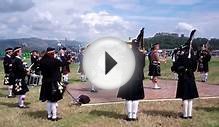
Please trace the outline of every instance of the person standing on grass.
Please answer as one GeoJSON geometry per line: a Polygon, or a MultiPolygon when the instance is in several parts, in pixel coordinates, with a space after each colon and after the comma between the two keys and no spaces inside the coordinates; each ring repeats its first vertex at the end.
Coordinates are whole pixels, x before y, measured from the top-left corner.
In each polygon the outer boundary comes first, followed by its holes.
{"type": "Polygon", "coordinates": [[[79,66],[78,73],[80,73],[80,78],[81,82],[86,82],[86,76],[83,69],[83,60],[85,48],[81,48],[79,53],[78,56],[79,62],[79,66]]]}
{"type": "Polygon", "coordinates": [[[150,61],[149,66],[149,71],[148,75],[151,76],[152,76],[152,81],[154,85],[154,89],[160,89],[160,87],[158,85],[158,76],[161,76],[160,63],[159,53],[158,51],[160,47],[159,43],[154,43],[156,44],[153,44],[152,50],[150,54],[149,55],[149,63],[150,61]]]}
{"type": "Polygon", "coordinates": [[[177,87],[176,98],[181,98],[183,102],[183,115],[180,117],[183,119],[192,119],[192,111],[193,99],[199,97],[196,85],[194,73],[196,71],[197,65],[197,58],[192,49],[192,48],[190,49],[189,43],[186,43],[186,46],[183,48],[179,49],[178,57],[175,62],[171,68],[172,71],[177,73],[178,75],[178,83],[177,87]]]}
{"type": "Polygon", "coordinates": [[[8,96],[6,97],[11,98],[16,96],[13,96],[12,91],[12,90],[14,82],[13,81],[12,66],[12,57],[11,57],[13,53],[13,49],[12,48],[8,48],[6,49],[5,50],[5,55],[4,60],[3,62],[5,75],[4,80],[4,86],[5,84],[8,88],[8,96]]]}
{"type": "Polygon", "coordinates": [[[61,73],[62,71],[62,78],[64,83],[68,84],[69,82],[68,83],[70,70],[69,64],[70,65],[72,61],[69,56],[68,56],[66,52],[66,48],[64,47],[60,49],[60,59],[61,59],[63,64],[62,69],[61,73]]]}
{"type": "Polygon", "coordinates": [[[145,58],[145,54],[141,51],[139,49],[139,42],[138,42],[135,40],[133,40],[132,43],[132,49],[135,56],[135,62],[136,64],[133,76],[132,77],[126,84],[121,87],[120,88],[117,97],[120,98],[125,99],[126,101],[126,106],[128,114],[127,119],[125,120],[129,121],[133,120],[137,120],[137,116],[139,100],[142,99],[144,99],[144,90],[143,86],[144,74],[145,58]]]}
{"type": "Polygon", "coordinates": [[[200,72],[201,77],[201,81],[204,82],[206,82],[208,78],[208,73],[209,69],[208,64],[211,58],[211,56],[207,48],[206,44],[203,44],[201,51],[198,53],[198,70],[196,71],[200,72]]]}
{"type": "Polygon", "coordinates": [[[40,69],[42,72],[43,77],[42,82],[41,90],[40,93],[40,97],[39,99],[43,102],[47,101],[47,111],[48,115],[47,116],[48,120],[56,121],[60,119],[62,119],[61,118],[57,116],[57,111],[58,105],[57,107],[57,102],[63,98],[63,94],[65,89],[64,85],[61,82],[61,73],[60,68],[61,68],[63,64],[62,64],[61,60],[57,59],[55,55],[55,49],[48,46],[46,54],[44,55],[40,61],[40,69]]]}
{"type": "Polygon", "coordinates": [[[22,54],[22,50],[21,47],[16,47],[15,49],[14,47],[13,54],[12,71],[12,72],[14,76],[14,81],[15,81],[13,85],[13,89],[12,90],[14,95],[19,95],[18,98],[18,107],[21,108],[27,108],[29,107],[25,106],[24,102],[26,95],[25,97],[26,92],[30,91],[29,90],[27,86],[27,84],[25,80],[26,75],[30,72],[29,71],[25,66],[21,58],[22,54]]]}

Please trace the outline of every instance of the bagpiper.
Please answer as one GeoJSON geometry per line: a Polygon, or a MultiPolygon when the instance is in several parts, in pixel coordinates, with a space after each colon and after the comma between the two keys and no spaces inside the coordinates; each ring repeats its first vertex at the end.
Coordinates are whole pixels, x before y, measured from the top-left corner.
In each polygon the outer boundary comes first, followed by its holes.
{"type": "Polygon", "coordinates": [[[192,33],[191,33],[189,41],[183,46],[180,47],[177,55],[178,55],[176,60],[171,68],[172,71],[177,73],[178,75],[178,82],[177,87],[176,98],[181,98],[183,102],[183,114],[181,117],[181,118],[186,119],[192,119],[192,110],[193,100],[194,98],[198,98],[199,96],[196,85],[194,73],[196,71],[197,65],[197,57],[195,53],[192,48],[192,43],[191,45],[192,39],[191,39],[193,36],[195,31],[194,29],[192,33]]]}
{"type": "Polygon", "coordinates": [[[12,58],[13,50],[12,48],[8,48],[6,49],[5,50],[5,55],[4,60],[3,62],[5,75],[4,80],[4,85],[7,85],[8,89],[8,96],[6,97],[11,98],[16,96],[13,96],[12,91],[12,90],[14,82],[13,80],[12,65],[12,58]]]}
{"type": "Polygon", "coordinates": [[[40,61],[40,69],[42,73],[43,76],[41,89],[40,93],[40,97],[39,99],[43,102],[47,101],[47,111],[48,115],[47,116],[48,120],[56,121],[60,119],[61,118],[57,116],[57,109],[58,101],[62,99],[65,88],[65,87],[61,82],[61,68],[63,65],[60,59],[55,58],[55,49],[50,47],[48,47],[46,53],[42,58],[40,61]]]}
{"type": "Polygon", "coordinates": [[[121,98],[126,100],[126,108],[128,113],[127,118],[126,120],[130,121],[133,120],[137,120],[137,116],[139,100],[142,99],[144,99],[144,90],[143,85],[144,75],[145,57],[145,56],[144,52],[140,51],[139,48],[139,42],[135,40],[133,40],[132,43],[132,50],[135,56],[135,62],[136,64],[133,76],[132,77],[126,84],[121,87],[120,88],[117,97],[121,98]]]}
{"type": "Polygon", "coordinates": [[[153,47],[151,49],[153,50],[149,53],[148,58],[149,56],[149,71],[148,75],[151,76],[152,82],[154,85],[154,89],[160,89],[160,87],[158,85],[158,76],[161,76],[160,61],[159,52],[158,52],[160,45],[159,47],[159,43],[157,43],[153,44],[153,47]]]}
{"type": "Polygon", "coordinates": [[[204,82],[206,82],[208,78],[209,67],[208,64],[211,58],[211,56],[208,50],[206,45],[204,43],[201,50],[198,54],[198,72],[200,72],[201,77],[201,81],[204,82]]]}
{"type": "Polygon", "coordinates": [[[37,50],[33,50],[31,53],[31,66],[32,64],[31,70],[34,71],[35,74],[40,75],[39,66],[39,61],[40,57],[39,56],[39,52],[37,50]]]}
{"type": "Polygon", "coordinates": [[[28,108],[24,103],[26,96],[25,97],[26,92],[30,91],[29,90],[27,86],[27,84],[25,80],[25,78],[27,75],[29,71],[25,66],[23,61],[22,60],[21,55],[22,57],[22,48],[20,47],[16,47],[15,49],[14,47],[13,54],[12,70],[14,77],[14,81],[15,81],[13,85],[13,91],[14,95],[18,95],[18,107],[21,108],[28,108]]]}
{"type": "Polygon", "coordinates": [[[70,75],[68,75],[70,72],[70,67],[69,66],[71,63],[72,62],[71,57],[68,56],[66,52],[66,48],[64,47],[60,49],[60,59],[61,59],[63,64],[61,72],[62,72],[62,76],[63,82],[66,82],[64,83],[68,84],[68,78],[69,80],[68,76],[70,75]]]}

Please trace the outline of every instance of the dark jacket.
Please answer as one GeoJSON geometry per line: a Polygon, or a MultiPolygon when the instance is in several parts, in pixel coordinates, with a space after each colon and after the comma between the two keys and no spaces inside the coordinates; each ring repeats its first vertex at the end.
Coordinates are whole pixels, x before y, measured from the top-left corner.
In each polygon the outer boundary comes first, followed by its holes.
{"type": "Polygon", "coordinates": [[[15,95],[23,95],[30,90],[28,89],[27,84],[27,82],[26,84],[25,78],[27,74],[27,72],[22,60],[20,57],[16,56],[17,57],[14,57],[12,61],[13,61],[12,64],[12,70],[14,79],[14,83],[13,92],[15,95]]]}
{"type": "Polygon", "coordinates": [[[37,56],[33,57],[35,56],[31,55],[31,64],[33,64],[32,68],[30,69],[36,72],[34,73],[37,74],[39,75],[40,74],[39,63],[39,57],[37,56]]]}
{"type": "Polygon", "coordinates": [[[45,101],[47,100],[52,102],[56,102],[62,99],[62,98],[64,91],[63,85],[61,85],[61,73],[60,69],[62,66],[62,62],[60,60],[50,57],[47,55],[45,55],[40,61],[40,69],[42,73],[43,76],[41,89],[40,94],[40,100],[44,102],[45,101]]]}
{"type": "Polygon", "coordinates": [[[201,50],[198,54],[198,72],[208,72],[209,70],[208,62],[210,61],[211,57],[210,53],[208,51],[204,50],[202,52],[201,50]]]}
{"type": "Polygon", "coordinates": [[[131,78],[126,84],[121,87],[120,88],[117,97],[128,100],[136,100],[143,99],[145,95],[144,94],[143,82],[144,78],[144,74],[145,58],[145,54],[144,54],[138,50],[137,49],[133,49],[133,52],[135,56],[135,60],[136,64],[133,76],[131,78]]]}
{"type": "Polygon", "coordinates": [[[69,63],[70,58],[66,55],[62,56],[60,56],[61,59],[63,64],[61,72],[64,74],[66,74],[70,73],[70,66],[69,68],[70,62],[69,63]]]}
{"type": "Polygon", "coordinates": [[[6,55],[5,54],[4,61],[3,62],[5,75],[4,80],[4,85],[12,85],[13,84],[13,80],[12,65],[12,58],[10,56],[6,55]]]}
{"type": "Polygon", "coordinates": [[[173,70],[171,71],[178,73],[178,83],[177,87],[176,98],[182,98],[183,100],[196,98],[199,97],[196,85],[194,73],[196,71],[197,65],[197,57],[195,56],[193,51],[191,51],[191,58],[188,58],[189,51],[188,49],[184,49],[180,54],[178,57],[178,58],[173,65],[171,69],[173,70]]]}

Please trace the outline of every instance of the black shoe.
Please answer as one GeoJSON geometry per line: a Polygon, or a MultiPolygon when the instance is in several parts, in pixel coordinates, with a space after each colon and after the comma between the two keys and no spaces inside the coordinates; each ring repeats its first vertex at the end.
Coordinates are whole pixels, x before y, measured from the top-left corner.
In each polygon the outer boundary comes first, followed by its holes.
{"type": "Polygon", "coordinates": [[[90,91],[94,93],[99,92],[97,90],[93,89],[90,91]]]}
{"type": "Polygon", "coordinates": [[[188,119],[192,119],[192,116],[188,116],[188,119]]]}
{"type": "Polygon", "coordinates": [[[128,121],[132,121],[134,119],[126,117],[125,120],[128,121]]]}
{"type": "Polygon", "coordinates": [[[184,117],[182,114],[180,117],[182,119],[188,119],[188,117],[184,117]]]}
{"type": "Polygon", "coordinates": [[[47,117],[48,120],[52,120],[52,117],[47,117]]]}
{"type": "Polygon", "coordinates": [[[22,106],[19,105],[18,107],[22,109],[29,108],[29,107],[24,105],[22,106]]]}
{"type": "Polygon", "coordinates": [[[132,118],[132,121],[138,121],[138,118],[132,118]]]}
{"type": "Polygon", "coordinates": [[[15,98],[16,96],[15,95],[11,95],[9,96],[8,94],[7,98],[15,98]]]}
{"type": "Polygon", "coordinates": [[[51,121],[57,121],[63,119],[60,117],[56,117],[58,118],[51,118],[51,121]]]}

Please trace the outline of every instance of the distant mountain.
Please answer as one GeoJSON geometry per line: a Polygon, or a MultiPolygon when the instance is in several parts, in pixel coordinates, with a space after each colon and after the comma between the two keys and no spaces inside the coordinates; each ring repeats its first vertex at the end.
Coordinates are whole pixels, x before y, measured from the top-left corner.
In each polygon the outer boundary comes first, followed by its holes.
{"type": "MultiPolygon", "coordinates": [[[[37,38],[22,38],[18,39],[0,39],[0,50],[4,50],[6,48],[10,47],[14,48],[12,47],[20,46],[24,48],[24,49],[31,50],[44,50],[48,47],[52,47],[57,48],[58,46],[57,47],[58,41],[56,40],[48,40],[37,38]]],[[[62,45],[68,48],[80,48],[78,47],[82,46],[86,44],[83,42],[78,41],[74,40],[59,40],[59,43],[60,41],[62,45]]]]}

